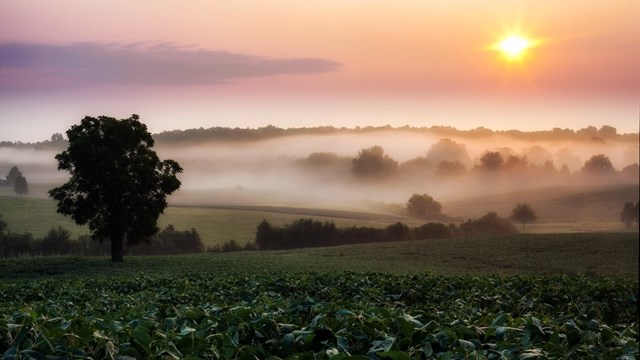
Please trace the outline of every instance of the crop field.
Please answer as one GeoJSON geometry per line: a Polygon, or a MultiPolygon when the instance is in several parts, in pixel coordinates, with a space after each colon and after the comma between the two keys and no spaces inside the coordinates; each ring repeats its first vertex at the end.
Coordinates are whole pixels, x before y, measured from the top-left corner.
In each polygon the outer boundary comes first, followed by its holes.
{"type": "Polygon", "coordinates": [[[0,348],[5,359],[42,359],[46,358],[109,359],[346,359],[524,359],[547,358],[600,359],[634,359],[638,354],[638,282],[632,280],[575,276],[444,276],[429,274],[409,274],[334,272],[290,272],[265,270],[251,273],[216,271],[193,268],[184,272],[155,272],[102,276],[42,276],[29,280],[0,282],[0,348]]]}
{"type": "Polygon", "coordinates": [[[73,358],[144,359],[348,359],[538,359],[553,358],[586,359],[633,359],[638,357],[638,234],[618,234],[575,234],[556,237],[531,234],[494,238],[456,239],[439,242],[432,240],[279,251],[264,251],[155,257],[127,257],[124,264],[112,264],[105,258],[44,257],[0,260],[0,353],[7,359],[73,358]],[[481,260],[481,248],[493,248],[495,255],[481,260]],[[557,255],[548,250],[555,247],[557,255]]]}
{"type": "Polygon", "coordinates": [[[502,236],[427,240],[349,245],[330,247],[272,251],[247,251],[216,254],[200,254],[177,256],[147,257],[141,256],[126,257],[124,264],[112,265],[106,258],[88,257],[83,258],[65,257],[24,257],[0,260],[0,280],[23,279],[54,275],[93,276],[97,274],[121,275],[132,274],[203,271],[227,273],[253,273],[267,271],[303,272],[310,271],[342,271],[408,273],[433,273],[441,275],[499,275],[556,274],[602,276],[638,279],[639,263],[638,233],[580,233],[576,234],[521,234],[502,236]]]}

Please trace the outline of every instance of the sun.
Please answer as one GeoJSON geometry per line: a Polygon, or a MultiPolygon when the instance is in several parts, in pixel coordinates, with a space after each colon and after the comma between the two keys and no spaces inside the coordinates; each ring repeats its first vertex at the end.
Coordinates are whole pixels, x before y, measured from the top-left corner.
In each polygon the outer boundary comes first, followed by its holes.
{"type": "Polygon", "coordinates": [[[502,53],[505,58],[510,61],[516,61],[520,60],[524,57],[528,50],[532,48],[536,45],[536,41],[532,39],[526,37],[522,35],[513,34],[505,37],[501,39],[501,40],[494,44],[493,49],[494,49],[502,53]]]}

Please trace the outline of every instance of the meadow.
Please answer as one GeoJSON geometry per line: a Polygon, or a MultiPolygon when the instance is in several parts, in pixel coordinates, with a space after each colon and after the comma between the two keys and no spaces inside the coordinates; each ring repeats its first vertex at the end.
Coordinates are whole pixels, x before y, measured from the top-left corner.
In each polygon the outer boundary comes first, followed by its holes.
{"type": "MultiPolygon", "coordinates": [[[[275,198],[268,197],[268,201],[244,201],[228,191],[193,192],[186,190],[173,199],[157,224],[162,228],[172,223],[178,230],[197,229],[205,246],[220,245],[229,240],[234,240],[240,244],[245,244],[254,240],[256,227],[263,219],[274,225],[282,225],[303,217],[309,217],[323,221],[333,221],[338,226],[364,226],[383,227],[400,221],[410,226],[420,226],[424,221],[386,210],[383,204],[340,209],[293,206],[284,199],[277,206],[265,204],[277,203],[275,198]]],[[[523,232],[530,233],[621,232],[637,232],[639,227],[625,228],[618,218],[624,202],[639,198],[638,186],[619,185],[597,187],[551,188],[472,197],[444,203],[445,212],[460,219],[477,218],[492,210],[503,216],[508,216],[515,203],[527,201],[537,210],[539,220],[526,226],[523,232]]],[[[31,232],[36,238],[44,236],[52,227],[61,226],[69,230],[73,237],[89,233],[87,228],[78,226],[71,220],[55,212],[55,202],[46,197],[46,191],[51,185],[33,185],[33,196],[19,198],[8,188],[0,188],[0,214],[8,224],[10,230],[18,233],[31,232]]]]}

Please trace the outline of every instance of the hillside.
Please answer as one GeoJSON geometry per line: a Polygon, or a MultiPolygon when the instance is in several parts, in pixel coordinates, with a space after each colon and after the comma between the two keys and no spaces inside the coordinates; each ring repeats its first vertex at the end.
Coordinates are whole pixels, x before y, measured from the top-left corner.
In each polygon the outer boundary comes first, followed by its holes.
{"type": "MultiPolygon", "coordinates": [[[[628,229],[619,221],[619,214],[625,201],[638,200],[639,191],[637,186],[611,186],[605,187],[544,188],[538,190],[489,195],[458,200],[444,203],[444,210],[447,214],[465,219],[479,217],[490,211],[495,211],[502,216],[508,216],[515,203],[529,202],[538,213],[539,221],[526,226],[525,232],[544,233],[618,231],[638,231],[637,226],[628,229]]],[[[422,224],[422,220],[384,212],[380,207],[354,210],[264,205],[266,197],[257,198],[253,204],[249,198],[244,198],[239,204],[229,203],[219,203],[220,199],[233,200],[233,197],[219,198],[219,192],[197,193],[200,200],[197,205],[191,205],[184,199],[167,208],[159,223],[160,228],[172,223],[179,230],[197,229],[206,247],[234,239],[241,244],[253,241],[257,224],[264,219],[273,224],[284,224],[302,217],[309,217],[324,221],[333,221],[339,226],[384,226],[400,221],[412,226],[422,224]]],[[[87,229],[76,225],[69,219],[56,213],[54,201],[44,198],[18,197],[7,191],[0,193],[0,213],[13,232],[30,232],[36,237],[42,237],[51,227],[62,226],[70,230],[74,236],[88,233],[87,229]]]]}

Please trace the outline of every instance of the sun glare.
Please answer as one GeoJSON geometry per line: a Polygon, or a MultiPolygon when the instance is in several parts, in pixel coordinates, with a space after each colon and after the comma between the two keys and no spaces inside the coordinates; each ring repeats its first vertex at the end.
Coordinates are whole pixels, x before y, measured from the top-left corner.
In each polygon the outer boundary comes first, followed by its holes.
{"type": "Polygon", "coordinates": [[[522,59],[526,53],[528,49],[534,47],[535,41],[520,35],[510,35],[505,37],[494,45],[494,49],[501,52],[505,58],[511,61],[516,61],[522,59]]]}

